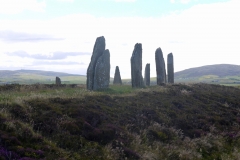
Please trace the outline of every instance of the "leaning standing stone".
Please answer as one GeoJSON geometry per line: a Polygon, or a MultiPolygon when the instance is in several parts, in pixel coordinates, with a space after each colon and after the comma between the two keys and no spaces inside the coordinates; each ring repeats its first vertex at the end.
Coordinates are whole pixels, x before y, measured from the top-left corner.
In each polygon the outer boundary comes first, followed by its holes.
{"type": "Polygon", "coordinates": [[[133,88],[137,88],[144,87],[143,79],[142,74],[142,44],[140,43],[136,43],[138,44],[135,44],[134,50],[132,54],[131,61],[131,76],[132,86],[133,88]]]}
{"type": "Polygon", "coordinates": [[[156,52],[155,53],[156,68],[157,78],[157,84],[160,85],[164,85],[162,84],[166,83],[166,75],[165,62],[163,56],[163,54],[161,48],[157,48],[156,52]]]}
{"type": "Polygon", "coordinates": [[[110,77],[110,53],[108,49],[103,52],[103,53],[99,58],[97,61],[95,69],[94,78],[93,86],[93,90],[104,89],[109,87],[110,77]]]}
{"type": "Polygon", "coordinates": [[[115,73],[114,77],[113,84],[116,84],[114,85],[118,84],[122,85],[121,75],[120,74],[119,68],[120,67],[116,66],[115,73]]]}
{"type": "Polygon", "coordinates": [[[61,79],[58,77],[56,77],[56,82],[55,80],[56,85],[61,85],[61,79]]]}
{"type": "Polygon", "coordinates": [[[150,86],[150,64],[148,64],[150,63],[146,64],[145,70],[144,81],[146,86],[150,86]]]}
{"type": "Polygon", "coordinates": [[[93,83],[94,79],[94,76],[96,64],[98,59],[103,53],[105,49],[105,38],[102,36],[97,38],[94,46],[92,55],[90,64],[89,65],[87,71],[87,78],[86,85],[88,90],[93,90],[94,82],[93,83]]]}
{"type": "Polygon", "coordinates": [[[171,53],[169,54],[168,55],[167,60],[168,74],[168,83],[174,83],[174,67],[173,54],[171,53]]]}

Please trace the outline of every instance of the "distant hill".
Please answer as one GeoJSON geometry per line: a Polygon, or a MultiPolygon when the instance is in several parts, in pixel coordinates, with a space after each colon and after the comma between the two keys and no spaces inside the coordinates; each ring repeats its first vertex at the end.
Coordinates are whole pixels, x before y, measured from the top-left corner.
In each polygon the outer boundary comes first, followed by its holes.
{"type": "Polygon", "coordinates": [[[84,75],[70,74],[66,73],[49,71],[33,70],[17,70],[13,71],[5,70],[0,70],[0,84],[10,84],[14,83],[25,84],[33,84],[38,83],[51,84],[55,83],[55,80],[56,76],[60,77],[62,81],[63,84],[85,84],[86,80],[86,76],[84,75]]]}
{"type": "MultiPolygon", "coordinates": [[[[175,83],[197,83],[201,82],[206,83],[220,84],[227,85],[236,86],[240,85],[240,65],[222,64],[218,64],[216,65],[208,65],[200,67],[192,68],[177,72],[173,73],[175,74],[175,83]]],[[[152,85],[156,85],[156,77],[151,77],[151,83],[152,85]]],[[[131,84],[131,79],[123,79],[124,84],[131,84]]]]}
{"type": "MultiPolygon", "coordinates": [[[[209,65],[200,67],[192,68],[177,72],[175,72],[175,83],[196,83],[200,82],[209,83],[219,84],[234,85],[240,85],[240,65],[219,64],[217,65],[209,65]]],[[[51,84],[55,83],[55,77],[57,76],[61,78],[63,84],[86,84],[86,75],[69,74],[67,73],[49,71],[33,70],[17,70],[13,71],[5,70],[0,70],[0,84],[9,84],[13,83],[26,84],[33,84],[38,83],[51,84]]],[[[131,79],[123,79],[124,84],[131,84],[131,79]]],[[[156,84],[156,77],[151,77],[151,83],[152,85],[156,84]]],[[[112,82],[113,78],[109,80],[112,82]]]]}
{"type": "MultiPolygon", "coordinates": [[[[64,84],[85,84],[86,82],[86,75],[71,74],[60,72],[47,71],[37,70],[17,70],[13,71],[7,70],[0,70],[0,85],[7,84],[34,84],[38,83],[45,84],[54,84],[55,82],[55,78],[58,77],[61,79],[63,85],[64,84]]],[[[113,78],[110,77],[110,84],[111,82],[112,84],[113,78]]]]}
{"type": "Polygon", "coordinates": [[[219,64],[217,65],[210,65],[199,67],[187,69],[182,71],[178,72],[175,73],[175,82],[178,83],[197,83],[201,82],[206,83],[220,84],[225,85],[238,86],[240,83],[240,66],[238,65],[223,64],[219,64]]]}
{"type": "Polygon", "coordinates": [[[214,75],[219,77],[234,76],[240,76],[240,65],[221,64],[216,64],[218,65],[210,65],[199,67],[187,69],[182,71],[178,72],[175,73],[175,78],[188,78],[199,77],[209,75],[214,75]]]}
{"type": "Polygon", "coordinates": [[[17,70],[13,71],[7,70],[0,70],[0,77],[8,77],[16,75],[28,74],[32,74],[46,76],[56,76],[54,77],[59,76],[59,77],[62,76],[80,76],[82,75],[72,74],[65,73],[59,72],[48,71],[36,70],[17,70]]]}

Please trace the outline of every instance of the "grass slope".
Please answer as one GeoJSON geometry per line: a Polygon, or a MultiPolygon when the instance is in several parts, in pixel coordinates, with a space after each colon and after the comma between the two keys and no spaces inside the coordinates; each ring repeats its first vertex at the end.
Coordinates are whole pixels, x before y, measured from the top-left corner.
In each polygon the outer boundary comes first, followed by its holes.
{"type": "MultiPolygon", "coordinates": [[[[235,86],[240,84],[240,66],[236,65],[224,64],[217,65],[211,65],[200,67],[188,69],[175,73],[175,82],[178,83],[200,83],[198,82],[208,83],[228,85],[235,86]]],[[[45,84],[54,84],[56,75],[61,78],[63,84],[86,84],[86,76],[70,74],[58,72],[45,71],[35,70],[24,70],[10,71],[2,70],[0,73],[0,84],[34,84],[38,83],[45,84]]],[[[131,83],[131,79],[122,79],[123,83],[128,85],[131,83]]],[[[156,77],[151,77],[151,84],[154,85],[156,84],[156,77]]],[[[112,84],[113,78],[110,79],[112,84]]]]}
{"type": "Polygon", "coordinates": [[[179,83],[195,83],[199,82],[210,83],[228,85],[232,85],[232,86],[240,84],[240,66],[238,65],[223,64],[219,64],[217,65],[211,65],[193,68],[187,69],[183,71],[177,72],[175,74],[175,82],[179,83]]]}
{"type": "MultiPolygon", "coordinates": [[[[14,71],[2,70],[0,72],[0,85],[9,84],[24,84],[28,85],[29,84],[34,84],[38,83],[43,84],[55,84],[55,79],[57,76],[60,77],[62,84],[86,84],[86,77],[85,75],[81,75],[71,74],[59,72],[46,71],[34,70],[18,70],[14,71]]],[[[114,78],[110,78],[110,82],[112,83],[113,79],[114,78]]]]}
{"type": "Polygon", "coordinates": [[[85,84],[86,82],[86,76],[71,74],[64,73],[58,72],[47,71],[33,70],[23,70],[9,71],[3,70],[1,71],[0,72],[0,84],[34,84],[38,83],[45,84],[54,84],[56,76],[60,77],[62,81],[63,84],[85,84]]]}
{"type": "Polygon", "coordinates": [[[105,160],[112,159],[140,159],[147,160],[158,159],[181,160],[192,159],[196,160],[201,159],[240,159],[240,133],[239,129],[240,121],[240,89],[236,88],[217,85],[201,84],[193,84],[191,85],[177,85],[153,86],[149,88],[139,89],[133,89],[129,86],[111,86],[110,89],[95,92],[87,91],[83,85],[63,85],[58,87],[54,85],[12,85],[0,86],[0,159],[50,159],[72,160],[81,159],[101,159],[105,160]]]}
{"type": "Polygon", "coordinates": [[[7,70],[0,70],[0,76],[3,77],[8,77],[16,75],[26,74],[30,75],[28,74],[32,74],[44,76],[56,76],[54,77],[59,76],[79,76],[75,74],[71,74],[59,72],[48,71],[34,70],[17,70],[13,71],[7,70]]]}
{"type": "MultiPolygon", "coordinates": [[[[238,65],[223,64],[220,64],[216,65],[209,65],[200,67],[192,68],[177,72],[175,72],[175,82],[178,83],[203,83],[218,84],[232,86],[238,86],[240,83],[240,66],[238,65]]],[[[156,77],[151,77],[151,84],[155,85],[156,83],[156,77]]],[[[131,84],[131,79],[125,79],[124,78],[123,83],[127,84],[131,84]]]]}
{"type": "Polygon", "coordinates": [[[223,64],[220,64],[216,65],[210,65],[199,67],[187,69],[182,71],[178,72],[175,73],[175,78],[185,78],[200,77],[208,75],[213,75],[218,77],[235,76],[240,76],[240,66],[238,65],[223,64]]]}

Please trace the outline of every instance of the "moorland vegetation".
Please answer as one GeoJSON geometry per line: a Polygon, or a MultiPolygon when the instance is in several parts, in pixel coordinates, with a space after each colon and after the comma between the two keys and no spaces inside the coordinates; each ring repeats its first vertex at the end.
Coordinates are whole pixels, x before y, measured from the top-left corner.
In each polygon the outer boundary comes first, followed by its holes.
{"type": "Polygon", "coordinates": [[[19,159],[23,160],[44,159],[51,160],[55,159],[68,160],[86,159],[93,160],[137,159],[150,160],[154,159],[183,160],[192,159],[196,160],[205,159],[207,160],[218,159],[228,160],[233,159],[240,159],[240,131],[239,127],[240,123],[240,89],[236,87],[229,87],[225,86],[199,83],[200,84],[168,84],[164,86],[151,86],[146,88],[134,89],[128,85],[111,85],[109,89],[92,92],[94,91],[87,91],[85,85],[45,85],[41,84],[31,85],[6,85],[0,86],[0,159],[19,159]]]}

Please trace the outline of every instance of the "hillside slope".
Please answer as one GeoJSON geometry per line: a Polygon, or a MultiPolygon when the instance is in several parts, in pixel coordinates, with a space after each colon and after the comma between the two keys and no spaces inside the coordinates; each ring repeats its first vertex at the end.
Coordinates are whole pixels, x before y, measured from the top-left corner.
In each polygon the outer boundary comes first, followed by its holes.
{"type": "Polygon", "coordinates": [[[0,70],[0,84],[9,84],[13,83],[24,84],[31,84],[38,83],[51,84],[55,83],[55,77],[60,77],[62,81],[62,83],[67,84],[73,83],[76,84],[85,84],[86,80],[86,76],[74,74],[70,74],[66,73],[49,71],[33,70],[17,70],[13,71],[5,70],[0,70]]]}
{"type": "Polygon", "coordinates": [[[199,77],[207,75],[213,75],[221,77],[232,76],[240,76],[240,65],[221,64],[220,64],[216,65],[209,65],[200,67],[192,68],[181,71],[175,73],[175,77],[176,79],[181,78],[188,78],[199,77]]]}
{"type": "Polygon", "coordinates": [[[30,74],[32,74],[42,76],[56,76],[54,77],[59,76],[80,76],[76,74],[71,74],[59,72],[48,71],[36,70],[17,70],[13,71],[7,70],[0,70],[0,77],[8,77],[8,78],[15,75],[30,74]]]}

